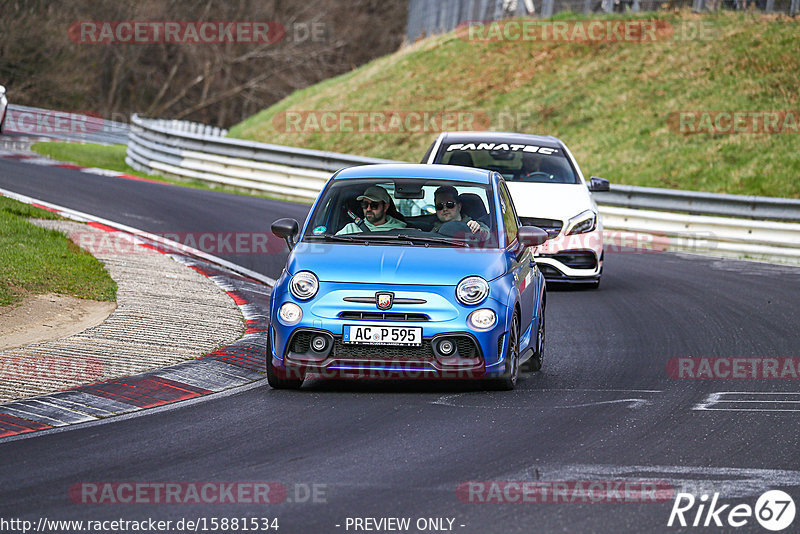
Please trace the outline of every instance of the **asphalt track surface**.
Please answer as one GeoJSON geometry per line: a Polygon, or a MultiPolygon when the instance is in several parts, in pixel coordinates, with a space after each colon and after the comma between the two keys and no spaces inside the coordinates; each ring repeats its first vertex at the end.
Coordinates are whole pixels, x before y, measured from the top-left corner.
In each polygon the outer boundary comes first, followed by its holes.
{"type": "MultiPolygon", "coordinates": [[[[667,528],[673,497],[657,502],[466,503],[456,488],[468,481],[659,481],[677,491],[718,492],[721,504],[754,503],[768,488],[785,490],[800,505],[800,399],[796,380],[681,380],[668,377],[667,361],[676,357],[797,357],[800,328],[800,269],[667,253],[620,252],[607,254],[603,285],[599,291],[549,290],[547,313],[548,343],[543,373],[526,374],[514,392],[484,392],[473,384],[396,381],[310,381],[298,392],[272,390],[265,384],[127,417],[0,443],[0,518],[110,520],[278,517],[281,532],[355,532],[347,518],[410,517],[413,533],[418,518],[452,518],[455,532],[767,532],[751,517],[745,527],[667,528]],[[287,499],[275,504],[81,504],[69,499],[69,488],[78,482],[126,482],[276,481],[287,487],[287,499]],[[740,396],[718,395],[717,399],[756,400],[760,402],[708,403],[709,394],[741,391],[740,396]],[[306,486],[318,484],[317,503],[304,500],[306,486]]],[[[281,216],[303,217],[308,207],[263,199],[90,175],[66,169],[44,168],[8,160],[0,161],[0,184],[2,188],[154,232],[262,232],[281,216]]],[[[225,258],[276,278],[286,257],[283,253],[225,258]]],[[[786,532],[798,531],[799,517],[786,532]]],[[[693,521],[697,505],[685,517],[693,521]]]]}

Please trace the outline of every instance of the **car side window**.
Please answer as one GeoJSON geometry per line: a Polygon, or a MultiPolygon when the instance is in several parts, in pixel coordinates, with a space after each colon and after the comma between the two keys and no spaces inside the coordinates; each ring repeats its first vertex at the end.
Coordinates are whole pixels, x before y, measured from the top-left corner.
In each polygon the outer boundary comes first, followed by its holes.
{"type": "Polygon", "coordinates": [[[516,214],[505,184],[501,182],[500,185],[500,200],[506,235],[506,239],[507,247],[517,239],[518,223],[516,214]]]}

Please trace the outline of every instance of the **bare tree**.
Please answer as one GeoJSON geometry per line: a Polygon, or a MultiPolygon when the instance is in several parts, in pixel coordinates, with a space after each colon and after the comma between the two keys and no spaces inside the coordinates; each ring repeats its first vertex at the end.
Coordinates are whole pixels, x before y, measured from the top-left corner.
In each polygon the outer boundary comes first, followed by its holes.
{"type": "Polygon", "coordinates": [[[288,2],[280,0],[230,0],[226,2],[179,0],[63,0],[59,3],[42,0],[9,0],[4,3],[0,25],[0,82],[7,86],[12,102],[56,109],[94,111],[106,117],[118,119],[134,112],[156,117],[182,118],[227,127],[274,103],[294,91],[343,72],[397,49],[404,35],[407,1],[356,0],[344,1],[288,2]],[[276,42],[264,43],[225,42],[215,43],[86,43],[70,37],[69,28],[79,21],[275,21],[287,30],[285,36],[276,42]]]}

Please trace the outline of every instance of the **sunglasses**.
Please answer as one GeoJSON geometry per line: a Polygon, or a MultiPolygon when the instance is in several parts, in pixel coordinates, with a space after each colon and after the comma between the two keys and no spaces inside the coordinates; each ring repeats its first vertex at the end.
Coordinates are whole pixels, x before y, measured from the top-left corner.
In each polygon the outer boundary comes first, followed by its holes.
{"type": "Polygon", "coordinates": [[[360,205],[361,205],[361,208],[365,210],[369,208],[369,209],[376,210],[380,208],[381,204],[381,202],[374,202],[362,201],[360,205]]]}
{"type": "Polygon", "coordinates": [[[435,207],[437,211],[441,211],[442,210],[446,207],[448,209],[452,209],[455,207],[456,203],[453,201],[448,201],[444,203],[440,202],[435,204],[435,207]]]}

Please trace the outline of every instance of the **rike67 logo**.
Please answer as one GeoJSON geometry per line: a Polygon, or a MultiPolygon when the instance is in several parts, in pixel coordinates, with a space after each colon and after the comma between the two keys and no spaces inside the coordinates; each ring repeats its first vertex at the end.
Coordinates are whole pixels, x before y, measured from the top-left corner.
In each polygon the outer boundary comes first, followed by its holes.
{"type": "Polygon", "coordinates": [[[705,494],[701,495],[699,499],[689,493],[678,493],[672,507],[667,526],[695,527],[724,526],[736,528],[751,524],[753,517],[764,528],[771,531],[782,531],[793,523],[796,511],[795,504],[791,496],[781,490],[770,490],[761,495],[757,500],[754,507],[744,503],[735,505],[719,503],[719,493],[714,493],[709,503],[709,495],[705,494]]]}

